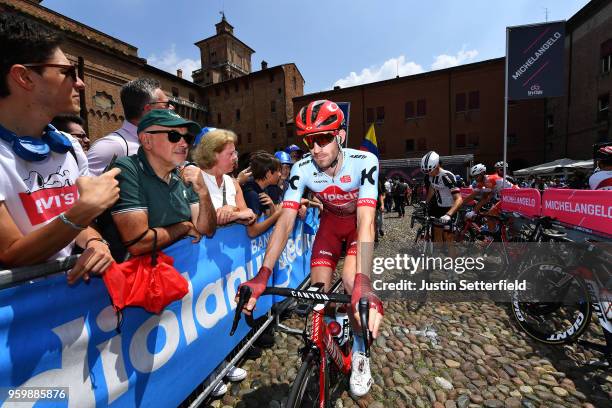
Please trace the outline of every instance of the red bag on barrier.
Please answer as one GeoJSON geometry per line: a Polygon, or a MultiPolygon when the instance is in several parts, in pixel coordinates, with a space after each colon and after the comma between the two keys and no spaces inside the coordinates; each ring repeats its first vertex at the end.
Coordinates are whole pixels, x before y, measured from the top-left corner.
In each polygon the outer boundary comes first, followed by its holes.
{"type": "Polygon", "coordinates": [[[188,284],[186,280],[173,266],[173,258],[156,250],[157,232],[153,229],[155,235],[153,249],[151,254],[134,257],[120,264],[113,263],[105,273],[103,279],[115,308],[118,312],[127,306],[139,306],[150,312],[158,314],[170,303],[183,298],[188,292],[188,284]]]}

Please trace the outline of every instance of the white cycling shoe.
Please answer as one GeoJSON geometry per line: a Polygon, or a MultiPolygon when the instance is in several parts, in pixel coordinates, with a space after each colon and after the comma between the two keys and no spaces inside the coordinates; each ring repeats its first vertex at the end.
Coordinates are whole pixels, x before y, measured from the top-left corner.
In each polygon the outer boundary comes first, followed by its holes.
{"type": "Polygon", "coordinates": [[[367,394],[372,386],[373,382],[370,370],[370,365],[369,358],[367,358],[363,352],[353,352],[352,357],[352,369],[350,379],[350,392],[355,397],[361,397],[367,394]]]}

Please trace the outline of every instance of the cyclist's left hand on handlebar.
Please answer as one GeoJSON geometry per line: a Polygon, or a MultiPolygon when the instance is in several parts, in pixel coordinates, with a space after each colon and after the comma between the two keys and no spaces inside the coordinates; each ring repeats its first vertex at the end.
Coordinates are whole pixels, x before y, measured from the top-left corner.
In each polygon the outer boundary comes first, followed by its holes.
{"type": "Polygon", "coordinates": [[[447,214],[446,214],[439,218],[440,223],[446,224],[447,223],[451,220],[451,216],[450,216],[447,214]]]}
{"type": "Polygon", "coordinates": [[[355,320],[359,324],[360,320],[358,307],[359,301],[362,297],[367,297],[369,304],[368,328],[372,333],[372,338],[377,338],[380,325],[384,314],[382,302],[372,289],[370,278],[364,274],[358,273],[355,277],[353,289],[351,297],[351,305],[355,320]]]}
{"type": "Polygon", "coordinates": [[[242,285],[250,287],[251,291],[251,296],[249,300],[245,306],[244,305],[243,311],[245,314],[250,315],[254,309],[257,300],[265,290],[268,280],[272,272],[268,267],[262,266],[256,276],[250,280],[241,284],[238,289],[238,292],[235,298],[235,302],[238,303],[239,298],[238,294],[242,285]]]}

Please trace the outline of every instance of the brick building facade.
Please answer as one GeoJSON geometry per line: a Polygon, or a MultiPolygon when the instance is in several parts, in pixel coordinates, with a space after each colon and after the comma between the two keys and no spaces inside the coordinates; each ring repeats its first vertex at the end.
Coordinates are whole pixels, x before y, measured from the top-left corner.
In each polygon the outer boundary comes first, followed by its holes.
{"type": "Polygon", "coordinates": [[[13,11],[34,19],[63,33],[66,39],[63,49],[69,59],[79,67],[79,76],[83,79],[86,86],[81,96],[81,116],[86,120],[86,130],[93,140],[119,128],[124,119],[119,93],[122,85],[129,80],[145,76],[159,80],[163,89],[175,103],[177,110],[180,114],[200,122],[204,119],[204,108],[201,103],[200,88],[191,82],[146,64],[146,60],[138,57],[137,48],[133,46],[73,20],[40,5],[38,1],[16,0],[0,0],[0,11],[13,11]]]}
{"type": "Polygon", "coordinates": [[[579,159],[592,158],[592,147],[593,143],[612,141],[611,117],[609,108],[610,96],[612,89],[612,0],[593,0],[568,20],[566,27],[565,54],[565,96],[558,98],[549,98],[547,106],[546,129],[546,161],[564,157],[579,159]]]}
{"type": "Polygon", "coordinates": [[[238,148],[245,153],[261,149],[273,151],[285,148],[293,138],[293,98],[303,95],[304,80],[297,66],[293,63],[270,67],[263,60],[261,64],[261,70],[252,72],[251,63],[252,49],[234,36],[233,29],[223,14],[222,20],[216,24],[216,34],[196,43],[200,50],[202,68],[193,72],[194,83],[203,86],[201,95],[207,110],[205,122],[211,126],[232,129],[238,136],[238,148]]]}
{"type": "Polygon", "coordinates": [[[139,77],[150,77],[159,80],[163,90],[173,102],[178,113],[203,125],[210,125],[232,129],[240,136],[239,148],[243,151],[262,149],[273,151],[276,147],[286,146],[288,128],[290,132],[293,114],[292,98],[303,94],[304,80],[294,63],[270,68],[264,66],[261,71],[251,73],[251,55],[254,51],[233,36],[233,28],[224,17],[216,26],[217,35],[196,43],[201,52],[202,69],[194,72],[195,83],[182,78],[180,70],[174,75],[147,64],[146,60],[139,57],[137,48],[42,6],[38,0],[0,0],[0,12],[17,12],[62,32],[66,38],[63,49],[69,59],[79,67],[79,76],[84,80],[86,87],[81,96],[81,116],[86,120],[86,129],[92,141],[120,127],[124,119],[119,93],[122,84],[139,77]]]}
{"type": "MultiPolygon", "coordinates": [[[[351,102],[349,128],[349,147],[358,148],[370,124],[374,122],[377,140],[382,159],[416,158],[433,149],[442,155],[461,155],[474,154],[476,162],[482,162],[490,166],[502,159],[503,146],[504,88],[504,58],[491,60],[373,83],[302,96],[294,99],[294,112],[310,101],[318,99],[328,99],[338,102],[351,102]]],[[[516,169],[539,163],[544,152],[544,128],[545,104],[543,100],[514,102],[509,108],[509,143],[508,158],[511,168],[516,169]]]]}

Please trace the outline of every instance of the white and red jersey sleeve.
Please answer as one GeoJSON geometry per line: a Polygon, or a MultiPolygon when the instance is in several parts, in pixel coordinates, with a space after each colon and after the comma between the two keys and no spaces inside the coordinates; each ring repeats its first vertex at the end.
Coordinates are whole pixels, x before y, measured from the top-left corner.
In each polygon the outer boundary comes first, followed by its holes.
{"type": "Polygon", "coordinates": [[[592,175],[589,179],[589,185],[592,190],[612,190],[612,170],[600,170],[592,175]]]}

